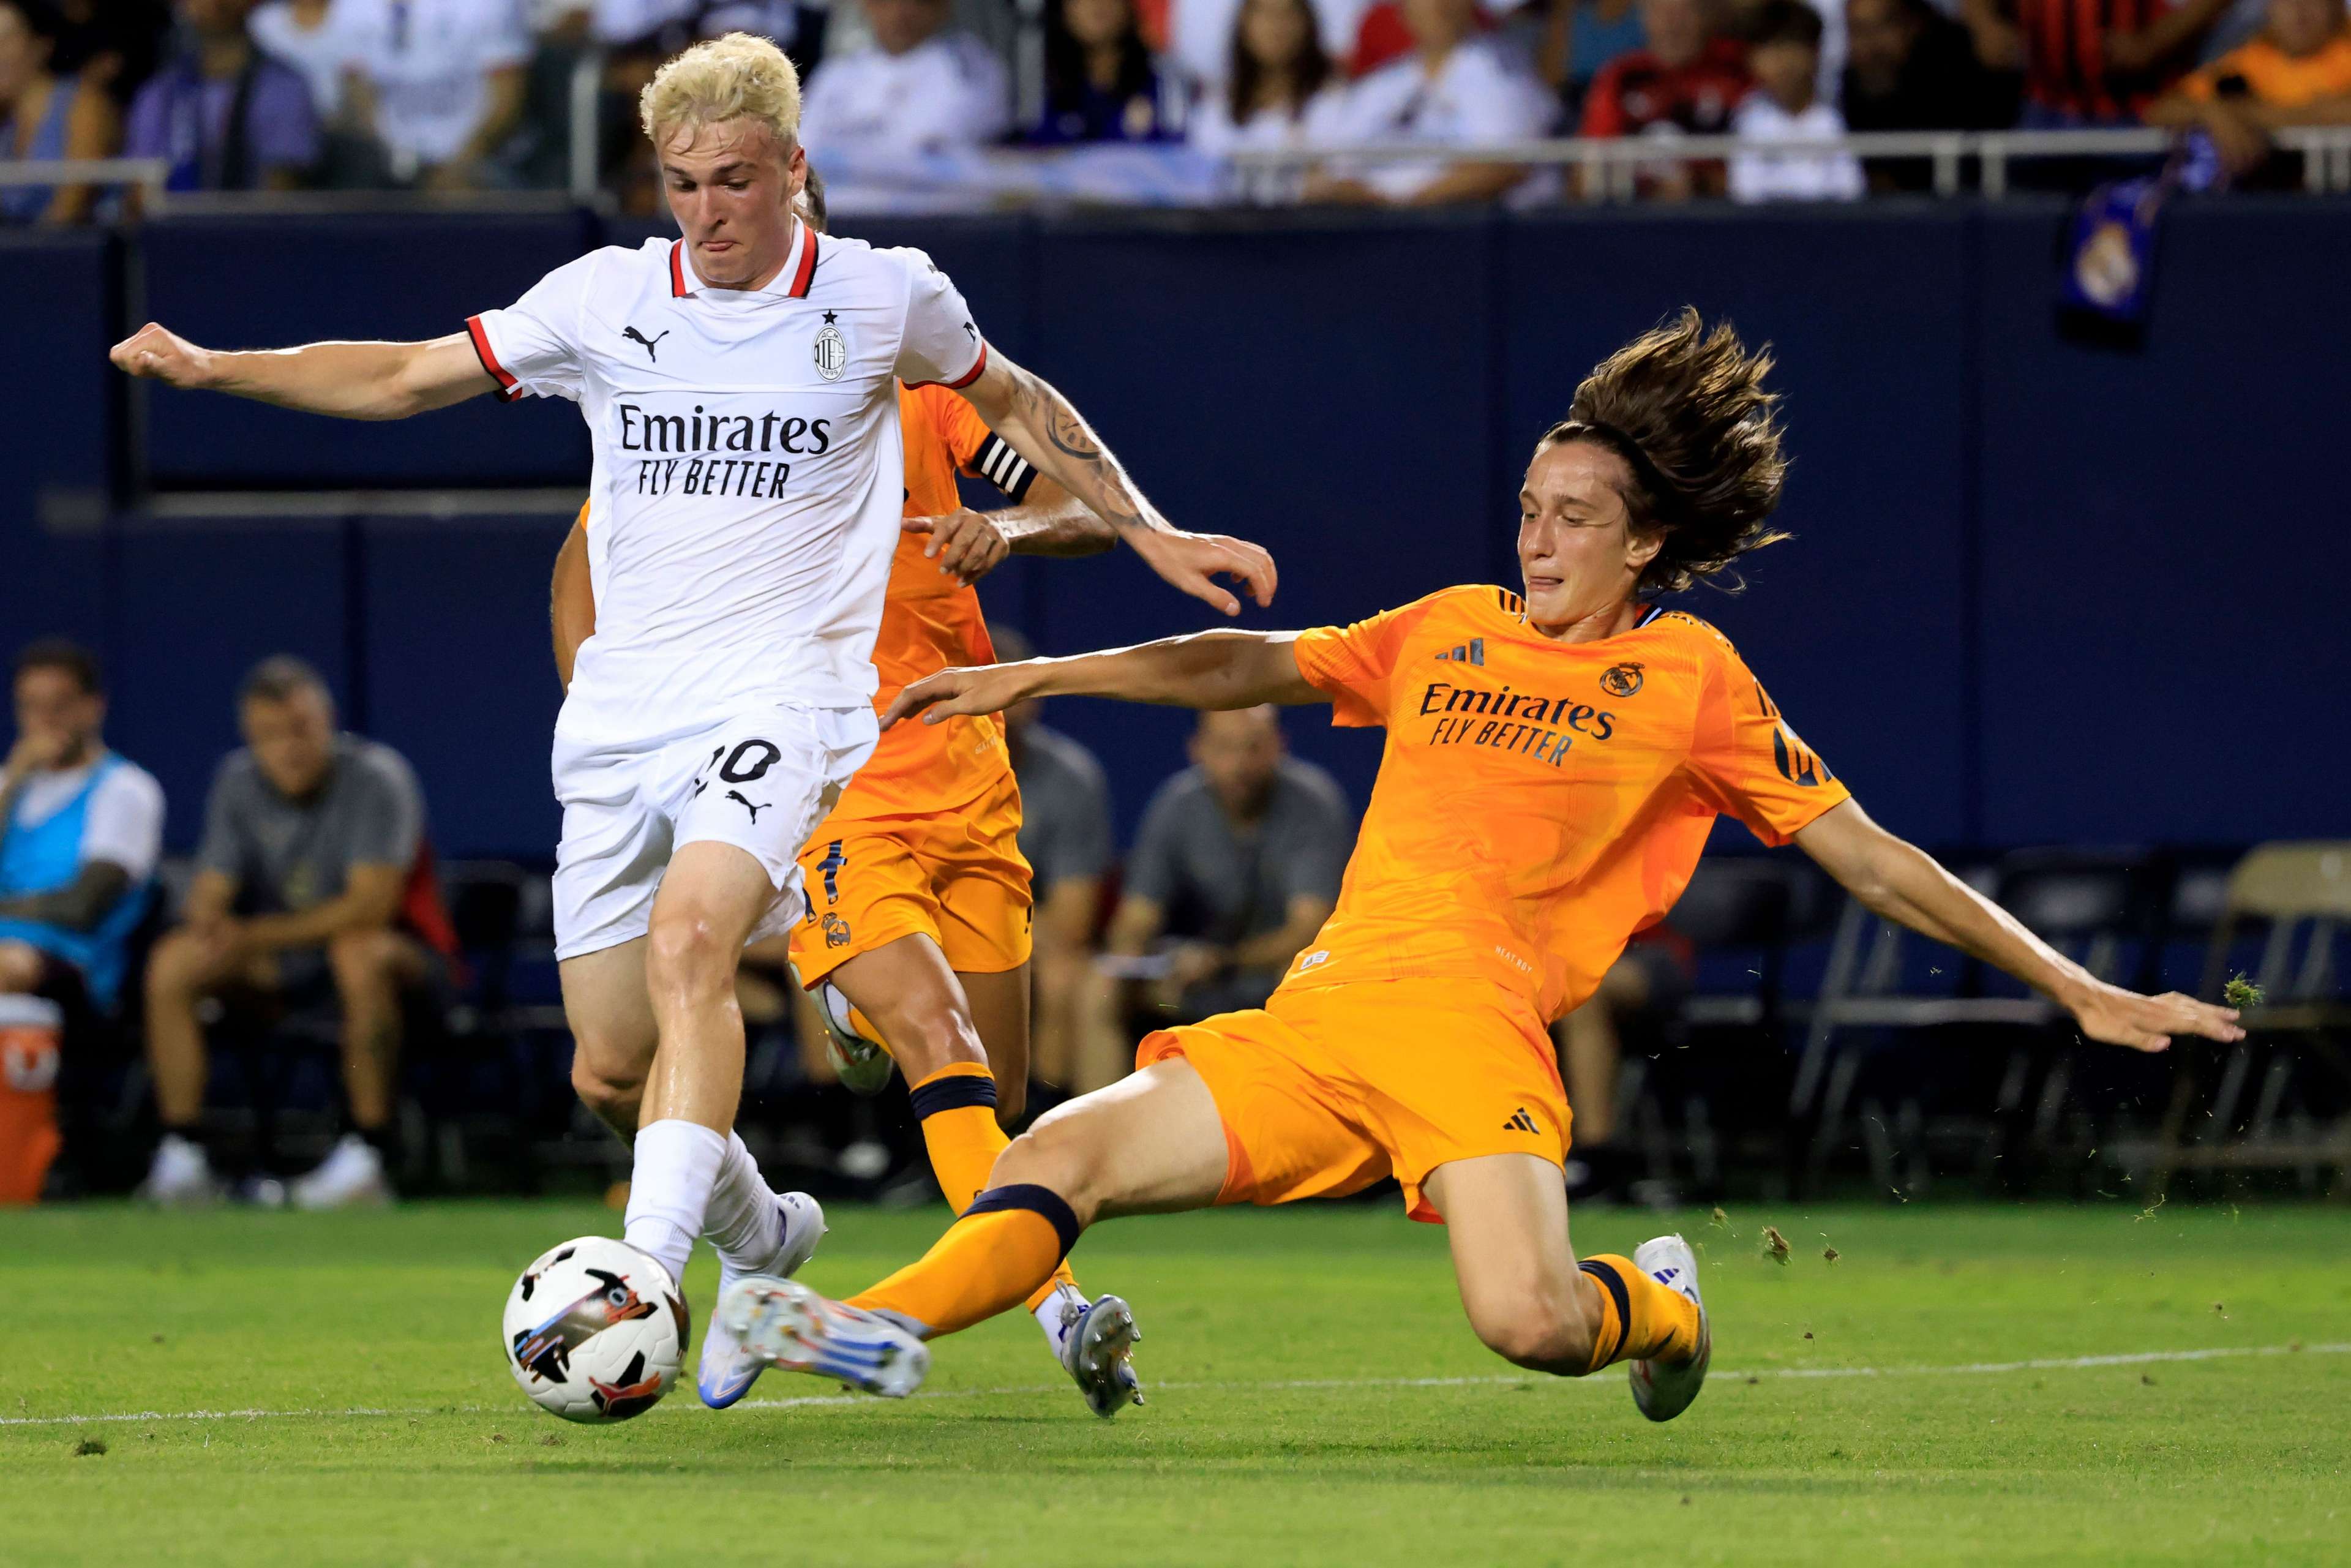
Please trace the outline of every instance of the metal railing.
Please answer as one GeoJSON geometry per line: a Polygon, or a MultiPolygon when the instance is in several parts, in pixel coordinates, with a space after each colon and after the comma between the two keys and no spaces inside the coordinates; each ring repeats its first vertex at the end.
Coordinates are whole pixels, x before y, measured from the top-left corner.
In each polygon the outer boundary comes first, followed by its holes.
{"type": "MultiPolygon", "coordinates": [[[[1630,201],[1645,167],[1750,157],[1850,155],[1862,160],[1925,159],[1932,165],[1932,190],[1940,196],[1962,193],[1967,165],[1976,166],[1980,192],[1995,200],[2009,193],[2011,163],[2035,160],[2162,155],[2174,144],[2175,133],[2159,128],[2060,131],[1875,132],[1817,140],[1754,141],[1729,135],[1559,139],[1521,142],[1444,146],[1415,141],[1383,141],[1340,148],[1307,147],[1236,151],[1232,162],[1243,170],[1293,172],[1330,163],[1493,163],[1578,170],[1580,189],[1588,201],[1630,201]]],[[[2281,149],[2304,154],[2304,186],[2313,193],[2351,192],[2351,126],[2280,130],[2272,138],[2281,149]]]]}
{"type": "Polygon", "coordinates": [[[169,162],[159,159],[110,158],[44,161],[0,160],[0,188],[87,185],[137,188],[150,203],[162,199],[170,172],[169,162]]]}

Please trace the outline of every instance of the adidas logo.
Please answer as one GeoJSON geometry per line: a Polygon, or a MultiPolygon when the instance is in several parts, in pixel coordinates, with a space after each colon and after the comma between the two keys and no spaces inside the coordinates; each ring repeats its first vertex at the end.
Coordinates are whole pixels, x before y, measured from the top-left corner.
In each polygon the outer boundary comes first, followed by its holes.
{"type": "Polygon", "coordinates": [[[1529,1133],[1538,1133],[1540,1129],[1523,1106],[1515,1110],[1511,1117],[1503,1124],[1505,1130],[1512,1130],[1529,1133]]]}
{"type": "Polygon", "coordinates": [[[1678,1269],[1670,1267],[1655,1272],[1653,1276],[1659,1284],[1670,1285],[1678,1274],[1678,1269]]]}
{"type": "Polygon", "coordinates": [[[1437,661],[1460,662],[1481,667],[1486,664],[1483,638],[1475,638],[1466,644],[1457,646],[1450,650],[1437,653],[1435,656],[1437,661]]]}

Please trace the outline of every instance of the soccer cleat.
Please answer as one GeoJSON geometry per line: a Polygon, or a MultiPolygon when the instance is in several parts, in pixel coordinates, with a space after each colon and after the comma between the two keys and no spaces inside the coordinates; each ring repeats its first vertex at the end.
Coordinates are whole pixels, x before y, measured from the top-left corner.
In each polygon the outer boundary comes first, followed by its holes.
{"type": "Polygon", "coordinates": [[[827,979],[818,981],[811,997],[827,1034],[827,1055],[841,1082],[857,1095],[872,1097],[888,1086],[895,1063],[880,1044],[856,1030],[852,1005],[845,994],[827,979]]]}
{"type": "Polygon", "coordinates": [[[1698,1261],[1693,1250],[1679,1234],[1671,1234],[1646,1241],[1633,1255],[1634,1265],[1656,1282],[1683,1295],[1698,1308],[1698,1348],[1687,1360],[1636,1359],[1629,1364],[1630,1388],[1637,1407],[1649,1420],[1661,1422],[1674,1418],[1693,1403],[1705,1381],[1711,1354],[1710,1322],[1700,1295],[1698,1261]]]}
{"type": "Polygon", "coordinates": [[[164,1207],[201,1207],[214,1204],[224,1197],[224,1186],[212,1170],[202,1146],[178,1134],[165,1133],[155,1151],[148,1176],[135,1194],[141,1201],[164,1207]]]}
{"type": "MultiPolygon", "coordinates": [[[[828,1230],[820,1204],[807,1194],[793,1192],[774,1195],[782,1219],[778,1249],[758,1267],[737,1270],[721,1255],[721,1299],[739,1280],[756,1275],[788,1278],[810,1260],[828,1230]]],[[[745,1354],[721,1315],[715,1314],[705,1329],[696,1371],[696,1391],[705,1406],[725,1410],[744,1397],[768,1364],[745,1354]]]]}
{"type": "Polygon", "coordinates": [[[1073,1302],[1065,1308],[1061,1349],[1062,1364],[1077,1385],[1092,1412],[1102,1419],[1113,1419],[1123,1406],[1145,1403],[1132,1361],[1133,1345],[1142,1337],[1127,1303],[1115,1295],[1103,1295],[1089,1304],[1073,1302]]]}
{"type": "Polygon", "coordinates": [[[317,1168],[290,1184],[289,1196],[293,1207],[306,1210],[323,1210],[363,1206],[382,1207],[393,1202],[393,1195],[376,1148],[356,1134],[346,1134],[317,1168]]]}
{"type": "Polygon", "coordinates": [[[766,1276],[750,1276],[736,1282],[722,1294],[716,1320],[740,1343],[740,1354],[769,1365],[824,1377],[880,1396],[904,1398],[920,1388],[931,1359],[926,1346],[913,1333],[880,1315],[836,1302],[797,1282],[766,1276]]]}

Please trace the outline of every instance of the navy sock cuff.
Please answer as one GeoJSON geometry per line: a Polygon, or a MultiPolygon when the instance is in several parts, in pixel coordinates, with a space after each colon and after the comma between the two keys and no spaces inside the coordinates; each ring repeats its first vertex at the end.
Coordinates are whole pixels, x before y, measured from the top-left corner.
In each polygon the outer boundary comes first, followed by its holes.
{"type": "Polygon", "coordinates": [[[1082,1228],[1070,1205],[1050,1188],[1032,1184],[1014,1184],[989,1189],[977,1196],[965,1211],[965,1217],[988,1212],[1024,1209],[1037,1214],[1052,1225],[1060,1240],[1061,1256],[1065,1258],[1075,1245],[1082,1228]]]}
{"type": "Polygon", "coordinates": [[[949,1077],[931,1080],[910,1090],[910,1103],[919,1121],[944,1111],[978,1106],[993,1110],[998,1103],[993,1078],[986,1074],[960,1073],[949,1077]]]}
{"type": "Polygon", "coordinates": [[[1613,1265],[1594,1260],[1584,1260],[1578,1263],[1579,1270],[1594,1278],[1609,1293],[1616,1309],[1619,1321],[1618,1333],[1607,1354],[1596,1364],[1603,1366],[1614,1364],[1621,1351],[1629,1331],[1630,1306],[1628,1291],[1625,1281],[1613,1265]]]}

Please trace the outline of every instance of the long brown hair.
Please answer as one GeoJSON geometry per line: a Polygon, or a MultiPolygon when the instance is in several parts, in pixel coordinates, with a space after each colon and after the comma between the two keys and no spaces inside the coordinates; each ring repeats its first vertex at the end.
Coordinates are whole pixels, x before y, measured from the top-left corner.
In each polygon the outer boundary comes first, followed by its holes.
{"type": "MultiPolygon", "coordinates": [[[[1304,41],[1291,66],[1296,96],[1290,110],[1293,118],[1331,78],[1334,67],[1321,40],[1318,16],[1308,0],[1289,0],[1305,22],[1304,41]]],[[[1236,11],[1228,50],[1228,109],[1236,126],[1247,120],[1262,83],[1266,68],[1247,47],[1244,37],[1245,15],[1249,0],[1245,0],[1236,11]]]]}
{"type": "Polygon", "coordinates": [[[1695,308],[1686,307],[1677,315],[1612,354],[1579,385],[1567,417],[1545,433],[1537,449],[1564,441],[1588,440],[1616,453],[1633,471],[1634,484],[1624,495],[1635,532],[1664,534],[1664,544],[1640,577],[1641,592],[1671,592],[1719,573],[1744,554],[1790,537],[1767,526],[1782,495],[1786,466],[1776,414],[1779,397],[1761,384],[1773,364],[1768,345],[1750,354],[1728,321],[1708,329],[1695,308]]]}

